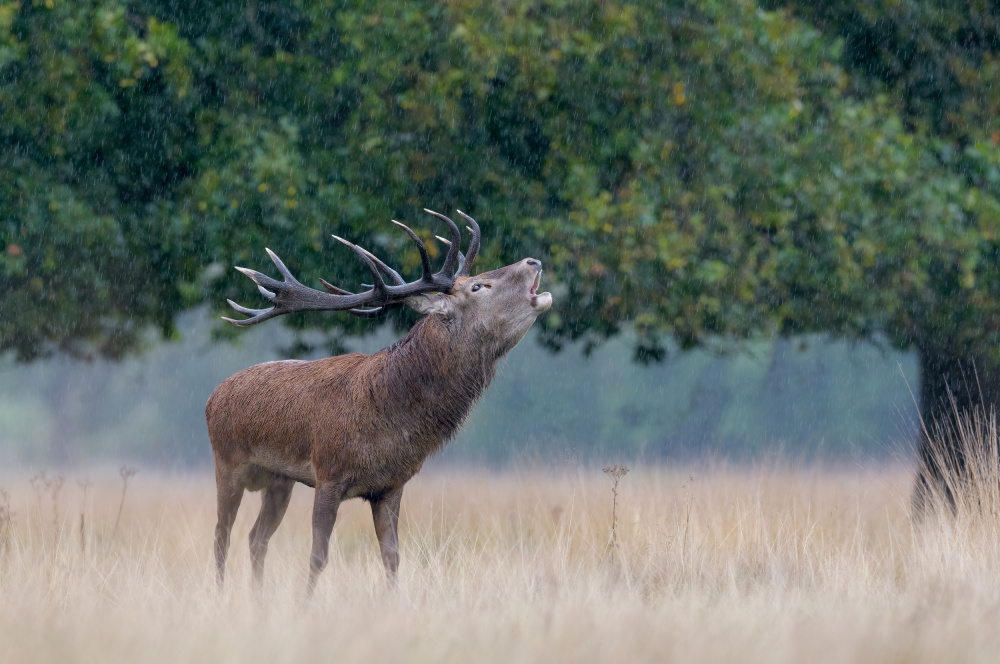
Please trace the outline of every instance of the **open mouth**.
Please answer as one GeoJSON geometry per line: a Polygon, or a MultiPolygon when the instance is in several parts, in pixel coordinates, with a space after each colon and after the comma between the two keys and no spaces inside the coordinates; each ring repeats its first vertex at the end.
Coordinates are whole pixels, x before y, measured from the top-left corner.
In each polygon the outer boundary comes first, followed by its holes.
{"type": "Polygon", "coordinates": [[[538,293],[537,291],[540,284],[542,272],[539,270],[536,275],[529,291],[529,300],[531,308],[538,314],[550,308],[552,304],[552,298],[550,293],[546,292],[538,293]]]}

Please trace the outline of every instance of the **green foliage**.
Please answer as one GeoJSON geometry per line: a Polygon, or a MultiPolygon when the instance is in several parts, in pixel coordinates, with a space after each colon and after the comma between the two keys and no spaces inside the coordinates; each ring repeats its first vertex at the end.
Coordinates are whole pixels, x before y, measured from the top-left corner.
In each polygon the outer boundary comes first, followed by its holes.
{"type": "Polygon", "coordinates": [[[844,44],[842,61],[853,75],[852,86],[860,97],[885,93],[910,130],[943,138],[960,147],[987,138],[1000,142],[993,123],[1000,109],[1000,7],[990,2],[968,2],[944,3],[921,0],[831,0],[820,3],[791,0],[768,0],[765,4],[781,7],[787,6],[827,34],[841,38],[844,44]]]}
{"type": "Polygon", "coordinates": [[[923,271],[905,273],[907,279],[919,277],[923,283],[909,292],[920,298],[920,306],[912,307],[910,324],[917,332],[919,345],[927,352],[968,358],[974,356],[995,366],[998,361],[996,327],[996,270],[1000,171],[997,158],[1000,135],[993,124],[1000,107],[1000,8],[993,3],[967,2],[949,4],[908,0],[871,0],[817,3],[780,0],[772,6],[786,6],[844,44],[841,61],[851,75],[849,90],[857,98],[878,98],[898,116],[915,145],[922,146],[927,173],[937,178],[932,190],[924,192],[914,205],[924,202],[943,220],[927,226],[920,239],[928,239],[923,271]]]}
{"type": "Polygon", "coordinates": [[[0,4],[0,251],[0,284],[3,290],[0,351],[14,350],[20,359],[31,359],[56,348],[76,355],[99,351],[114,357],[137,345],[144,327],[152,323],[169,334],[175,314],[197,301],[184,290],[200,271],[201,258],[195,248],[198,234],[178,211],[179,187],[196,167],[199,152],[185,59],[190,51],[173,26],[148,21],[140,32],[124,7],[108,2],[0,4]]]}
{"type": "MultiPolygon", "coordinates": [[[[887,75],[881,88],[852,69],[857,44],[835,38],[848,7],[803,14],[830,35],[784,10],[766,11],[749,1],[603,3],[375,2],[229,2],[53,1],[0,5],[0,284],[3,288],[0,347],[27,359],[54,349],[115,355],[134,347],[150,322],[169,333],[176,312],[204,300],[220,308],[226,296],[252,304],[253,289],[230,265],[262,266],[268,245],[308,284],[321,276],[349,287],[365,279],[363,267],[328,239],[331,233],[354,238],[412,272],[418,256],[387,223],[390,216],[416,223],[429,241],[436,227],[414,218],[416,209],[462,207],[484,222],[484,267],[532,254],[550,264],[557,306],[540,322],[546,344],[595,343],[634,324],[639,360],[660,359],[670,337],[687,347],[723,338],[824,331],[855,338],[884,332],[897,347],[941,343],[996,348],[1000,154],[988,136],[956,128],[949,101],[924,131],[918,119],[922,87],[887,75]]],[[[899,43],[943,30],[941,12],[898,12],[873,1],[858,11],[913,19],[899,43]]],[[[298,328],[325,327],[332,338],[372,326],[343,316],[296,316],[287,321],[298,328]]],[[[971,80],[970,67],[993,67],[985,46],[963,69],[939,52],[959,81],[971,80]]],[[[968,123],[993,109],[986,96],[968,123]]]]}

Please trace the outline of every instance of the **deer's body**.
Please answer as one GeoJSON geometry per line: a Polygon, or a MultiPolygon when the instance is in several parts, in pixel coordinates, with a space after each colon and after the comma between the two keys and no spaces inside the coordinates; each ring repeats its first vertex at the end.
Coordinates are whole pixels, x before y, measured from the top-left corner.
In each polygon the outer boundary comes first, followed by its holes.
{"type": "Polygon", "coordinates": [[[237,373],[222,384],[209,399],[206,412],[216,463],[222,465],[251,490],[258,490],[265,473],[276,473],[313,487],[317,477],[341,476],[345,498],[377,496],[400,486],[419,471],[425,459],[441,447],[455,433],[493,377],[498,357],[449,353],[448,336],[438,315],[423,318],[402,341],[371,355],[355,353],[308,362],[291,360],[263,363],[237,373]]]}
{"type": "Polygon", "coordinates": [[[216,557],[220,584],[223,579],[231,528],[244,491],[264,490],[261,511],[249,537],[255,582],[260,583],[268,542],[286,510],[295,481],[315,488],[309,592],[326,562],[329,539],[340,501],[358,497],[371,501],[377,537],[387,572],[393,578],[398,565],[397,538],[398,514],[403,485],[417,473],[426,459],[453,436],[494,376],[498,361],[518,343],[538,315],[552,304],[548,293],[536,294],[542,265],[531,258],[476,277],[457,276],[446,293],[409,295],[405,303],[426,314],[401,341],[370,356],[356,353],[313,361],[279,361],[257,365],[233,375],[213,392],[205,411],[216,464],[219,521],[216,531],[216,557]]]}

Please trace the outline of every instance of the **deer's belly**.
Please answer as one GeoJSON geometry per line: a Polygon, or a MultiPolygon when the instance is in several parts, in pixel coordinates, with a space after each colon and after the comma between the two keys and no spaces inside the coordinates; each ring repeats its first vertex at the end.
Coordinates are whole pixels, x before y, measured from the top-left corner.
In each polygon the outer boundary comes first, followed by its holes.
{"type": "Polygon", "coordinates": [[[312,487],[316,485],[316,475],[315,470],[311,462],[307,460],[294,460],[273,454],[269,454],[267,450],[260,450],[253,454],[251,460],[252,464],[266,471],[284,476],[312,487]]]}

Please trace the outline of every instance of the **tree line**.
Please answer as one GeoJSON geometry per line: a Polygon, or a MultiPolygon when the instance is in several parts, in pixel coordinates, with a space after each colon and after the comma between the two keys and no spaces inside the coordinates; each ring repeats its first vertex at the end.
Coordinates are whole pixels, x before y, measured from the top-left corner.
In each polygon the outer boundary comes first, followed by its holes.
{"type": "MultiPolygon", "coordinates": [[[[571,340],[591,344],[634,328],[636,360],[657,361],[674,341],[684,348],[767,336],[822,332],[853,339],[876,339],[920,354],[924,418],[949,413],[948,392],[967,403],[1000,401],[997,254],[1000,242],[1000,128],[992,126],[1000,106],[1000,8],[969,2],[946,8],[927,0],[836,2],[713,0],[662,2],[313,2],[46,0],[0,3],[0,350],[26,362],[53,353],[118,357],[140,349],[151,325],[170,338],[177,314],[205,302],[221,310],[227,296],[246,301],[246,285],[231,265],[265,266],[264,246],[272,247],[305,282],[360,283],[363,269],[329,238],[341,234],[413,271],[420,259],[387,222],[394,217],[418,227],[432,249],[434,229],[416,211],[460,207],[482,221],[485,266],[533,254],[546,263],[557,305],[541,322],[543,341],[554,350],[571,340]]],[[[339,316],[296,316],[287,325],[327,331],[328,344],[377,324],[339,316]]]]}

